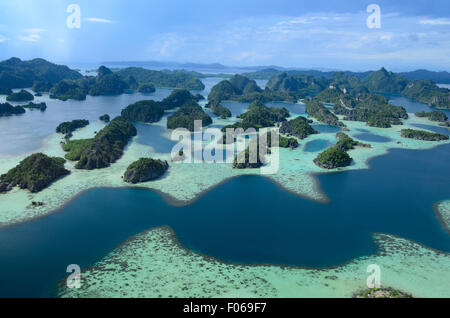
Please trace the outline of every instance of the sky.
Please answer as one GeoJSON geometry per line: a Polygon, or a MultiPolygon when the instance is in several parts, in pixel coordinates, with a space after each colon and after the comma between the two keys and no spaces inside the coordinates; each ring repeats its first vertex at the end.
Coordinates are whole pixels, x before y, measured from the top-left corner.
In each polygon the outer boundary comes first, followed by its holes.
{"type": "Polygon", "coordinates": [[[106,61],[167,61],[201,63],[218,63],[234,66],[252,66],[271,65],[302,68],[337,69],[360,71],[377,69],[383,66],[394,71],[404,71],[422,68],[450,71],[450,0],[373,0],[369,1],[345,0],[336,1],[270,0],[126,0],[0,0],[0,60],[15,56],[24,59],[41,57],[54,62],[71,64],[82,63],[98,63],[106,61]],[[69,16],[67,9],[72,3],[80,7],[80,28],[69,28],[66,23],[69,16]],[[373,12],[367,12],[368,4],[376,4],[380,9],[380,28],[368,28],[366,21],[373,12]]]}

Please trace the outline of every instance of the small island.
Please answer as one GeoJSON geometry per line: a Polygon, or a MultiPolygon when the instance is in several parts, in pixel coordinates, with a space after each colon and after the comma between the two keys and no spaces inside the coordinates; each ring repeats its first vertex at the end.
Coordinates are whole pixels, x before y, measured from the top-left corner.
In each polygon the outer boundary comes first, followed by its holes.
{"type": "Polygon", "coordinates": [[[55,180],[70,173],[70,171],[65,169],[64,166],[65,161],[63,158],[55,157],[50,157],[41,153],[35,153],[22,160],[17,166],[7,172],[7,173],[0,176],[0,192],[5,192],[9,191],[16,186],[18,186],[22,189],[27,189],[33,193],[38,192],[49,186],[55,180]]]}
{"type": "MultiPolygon", "coordinates": [[[[123,153],[123,150],[131,137],[136,136],[137,132],[136,128],[126,119],[120,116],[118,116],[102,129],[96,135],[90,142],[85,141],[83,145],[78,149],[75,157],[79,158],[74,168],[88,170],[104,168],[113,163],[121,157],[123,153]]],[[[79,142],[78,146],[84,142],[79,142]]]]}
{"type": "Polygon", "coordinates": [[[156,102],[152,100],[143,100],[130,105],[123,109],[121,113],[122,117],[131,121],[135,121],[139,122],[150,123],[156,122],[160,120],[164,114],[164,109],[160,102],[156,102]]]}
{"type": "Polygon", "coordinates": [[[425,117],[429,119],[431,121],[441,122],[445,122],[449,119],[448,118],[445,113],[444,113],[441,111],[433,111],[427,112],[421,111],[423,112],[419,112],[415,113],[415,116],[420,117],[425,117]]]}
{"type": "Polygon", "coordinates": [[[21,106],[12,106],[11,104],[7,103],[0,103],[0,117],[7,116],[17,115],[25,113],[25,109],[21,106]]]}
{"type": "Polygon", "coordinates": [[[47,108],[46,102],[36,103],[31,102],[25,105],[22,105],[23,108],[34,109],[39,109],[41,111],[45,111],[47,108]]]}
{"type": "Polygon", "coordinates": [[[320,133],[310,126],[310,121],[304,117],[300,116],[296,118],[282,123],[280,128],[280,132],[289,136],[294,136],[300,139],[303,139],[307,137],[312,134],[316,134],[320,133]]]}
{"type": "Polygon", "coordinates": [[[194,120],[202,120],[202,126],[206,126],[211,124],[212,120],[210,116],[205,113],[202,107],[197,104],[197,102],[192,102],[192,101],[185,104],[176,112],[172,115],[167,118],[167,129],[185,128],[190,131],[194,131],[194,120]]]}
{"type": "Polygon", "coordinates": [[[335,169],[335,168],[348,166],[352,163],[352,158],[348,154],[348,153],[339,147],[333,146],[324,151],[318,155],[316,159],[313,160],[316,165],[322,168],[329,169],[335,169]]]}
{"type": "Polygon", "coordinates": [[[141,158],[129,165],[122,179],[126,182],[135,184],[152,180],[156,179],[163,175],[167,170],[169,166],[167,161],[157,160],[150,158],[141,158]]]}
{"type": "Polygon", "coordinates": [[[99,120],[100,120],[106,123],[109,123],[110,121],[110,116],[107,114],[105,114],[101,116],[100,115],[99,120]]]}
{"type": "Polygon", "coordinates": [[[6,99],[7,101],[18,102],[22,102],[31,101],[34,99],[34,95],[23,89],[18,92],[10,94],[6,99]]]}
{"type": "Polygon", "coordinates": [[[385,287],[387,288],[371,288],[357,293],[352,297],[359,298],[412,298],[412,295],[389,287],[385,287]]]}
{"type": "Polygon", "coordinates": [[[256,155],[256,162],[250,162],[250,150],[248,146],[246,149],[235,156],[233,163],[233,168],[238,169],[249,169],[247,168],[254,169],[259,168],[264,165],[260,157],[259,151],[259,147],[258,147],[256,155]]]}
{"type": "Polygon", "coordinates": [[[88,120],[76,119],[78,120],[73,120],[70,122],[64,122],[58,125],[55,132],[59,133],[64,134],[71,137],[71,133],[77,129],[84,127],[90,124],[88,120]]]}
{"type": "Polygon", "coordinates": [[[401,136],[405,138],[428,141],[435,141],[448,140],[449,136],[447,135],[436,133],[421,130],[409,129],[402,129],[401,132],[401,136]]]}
{"type": "Polygon", "coordinates": [[[345,151],[347,151],[355,148],[356,147],[372,148],[371,147],[371,146],[372,145],[363,143],[356,141],[343,132],[339,132],[335,135],[338,139],[338,143],[337,141],[336,146],[345,151]]]}
{"type": "Polygon", "coordinates": [[[223,119],[225,119],[231,117],[232,115],[231,111],[227,108],[222,105],[219,102],[215,101],[211,101],[213,102],[209,102],[205,107],[210,108],[211,112],[223,119]]]}
{"type": "Polygon", "coordinates": [[[320,122],[327,124],[342,127],[346,126],[341,122],[340,122],[336,115],[335,115],[331,112],[324,106],[322,102],[321,102],[314,99],[312,100],[308,100],[306,103],[306,112],[307,112],[309,116],[314,118],[320,122]]]}
{"type": "Polygon", "coordinates": [[[156,90],[154,85],[150,83],[144,83],[138,86],[138,92],[146,94],[155,92],[156,90]]]}

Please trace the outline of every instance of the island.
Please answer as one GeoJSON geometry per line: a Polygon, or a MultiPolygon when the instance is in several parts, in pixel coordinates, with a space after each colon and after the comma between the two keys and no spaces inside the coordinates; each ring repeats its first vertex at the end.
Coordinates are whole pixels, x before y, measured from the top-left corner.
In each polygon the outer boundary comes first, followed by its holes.
{"type": "Polygon", "coordinates": [[[7,103],[0,103],[0,117],[7,116],[17,115],[25,113],[25,109],[21,106],[12,106],[11,104],[7,103]]]}
{"type": "Polygon", "coordinates": [[[223,119],[225,119],[231,117],[232,115],[231,111],[227,108],[222,105],[218,102],[218,101],[214,100],[210,102],[204,107],[210,108],[211,112],[223,119]]]}
{"type": "Polygon", "coordinates": [[[7,172],[7,173],[0,176],[0,192],[6,192],[11,190],[16,186],[22,189],[28,189],[30,192],[35,193],[40,191],[49,186],[55,180],[66,175],[70,174],[70,171],[65,169],[64,166],[65,161],[63,158],[55,157],[50,157],[41,153],[35,153],[22,160],[18,165],[7,172]]]}
{"type": "Polygon", "coordinates": [[[105,114],[101,116],[100,115],[99,120],[100,120],[106,123],[108,123],[110,120],[110,116],[107,114],[105,114]]]}
{"type": "Polygon", "coordinates": [[[316,165],[322,168],[329,169],[333,169],[335,168],[348,166],[352,163],[352,159],[346,151],[337,146],[333,146],[322,152],[313,160],[316,165]]]}
{"type": "Polygon", "coordinates": [[[444,112],[438,111],[434,110],[436,111],[425,112],[425,111],[415,113],[415,116],[420,117],[424,117],[429,119],[430,121],[445,122],[449,119],[448,118],[444,112]]]}
{"type": "Polygon", "coordinates": [[[421,130],[409,129],[402,129],[401,132],[401,136],[405,138],[428,141],[435,141],[448,140],[449,136],[447,135],[436,133],[421,130]]]}
{"type": "Polygon", "coordinates": [[[32,87],[32,90],[37,93],[50,92],[50,91],[53,86],[53,84],[47,81],[35,81],[32,87]]]}
{"type": "Polygon", "coordinates": [[[155,86],[153,84],[149,83],[142,83],[144,84],[140,84],[138,88],[138,92],[143,93],[152,93],[156,91],[155,86]]]}
{"type": "Polygon", "coordinates": [[[121,111],[121,116],[126,119],[133,121],[148,123],[156,122],[160,120],[164,114],[164,108],[160,102],[156,102],[152,100],[143,100],[127,106],[126,108],[121,111]]]}
{"type": "Polygon", "coordinates": [[[58,125],[55,132],[63,134],[68,135],[69,135],[74,131],[77,129],[82,128],[90,124],[88,120],[80,119],[76,119],[78,120],[73,120],[69,122],[64,122],[58,125]]]}
{"type": "Polygon", "coordinates": [[[300,139],[303,139],[307,137],[312,134],[316,134],[320,133],[313,128],[312,128],[310,124],[311,121],[305,118],[305,117],[300,116],[288,121],[286,121],[282,123],[280,128],[280,132],[289,136],[294,136],[300,139]]]}
{"type": "Polygon", "coordinates": [[[34,109],[39,109],[41,111],[45,111],[47,107],[46,102],[36,103],[31,102],[25,105],[22,105],[23,108],[34,109]]]}
{"type": "Polygon", "coordinates": [[[346,126],[341,122],[339,121],[338,117],[328,110],[323,104],[323,103],[315,99],[311,99],[311,100],[306,101],[306,111],[308,115],[323,123],[336,126],[342,127],[346,126]]]}
{"type": "Polygon", "coordinates": [[[167,170],[169,166],[167,161],[157,160],[150,158],[140,158],[140,159],[130,164],[124,174],[123,179],[126,182],[135,184],[152,180],[156,179],[163,175],[167,170]]]}
{"type": "Polygon", "coordinates": [[[343,132],[339,132],[335,135],[338,139],[338,141],[335,146],[345,151],[347,151],[356,147],[372,148],[371,147],[371,146],[372,145],[363,143],[356,141],[343,132]]]}
{"type": "Polygon", "coordinates": [[[277,123],[284,122],[290,116],[289,111],[285,108],[267,107],[263,102],[259,100],[254,100],[248,107],[246,112],[236,117],[242,120],[231,125],[228,125],[222,128],[222,131],[226,131],[227,128],[242,128],[245,130],[249,128],[253,128],[257,130],[261,128],[268,127],[274,127],[277,123]]]}
{"type": "Polygon", "coordinates": [[[6,99],[8,101],[18,102],[31,101],[34,99],[34,95],[23,89],[18,92],[10,94],[6,99]]]}
{"type": "Polygon", "coordinates": [[[194,120],[202,120],[202,127],[212,124],[212,120],[210,116],[205,113],[202,107],[197,104],[197,102],[191,101],[182,106],[172,115],[167,118],[167,129],[185,128],[190,131],[194,131],[194,120]]]}
{"type": "Polygon", "coordinates": [[[104,168],[109,166],[121,157],[123,153],[123,150],[131,137],[136,136],[137,132],[136,128],[126,119],[120,116],[118,116],[96,134],[94,138],[89,142],[86,141],[78,143],[85,143],[80,148],[76,157],[78,157],[78,161],[74,167],[78,169],[86,169],[88,170],[104,168]]]}
{"type": "Polygon", "coordinates": [[[250,151],[248,146],[246,149],[235,156],[233,163],[233,168],[238,169],[254,169],[259,168],[264,165],[260,157],[259,151],[259,147],[257,147],[256,160],[256,162],[250,162],[250,151]]]}
{"type": "Polygon", "coordinates": [[[385,288],[370,288],[360,292],[354,293],[356,294],[352,297],[359,298],[412,298],[412,295],[396,289],[388,287],[383,287],[385,288]]]}
{"type": "Polygon", "coordinates": [[[174,89],[169,96],[162,100],[161,103],[164,109],[168,110],[183,106],[185,104],[192,103],[196,103],[198,102],[198,98],[190,93],[187,89],[174,89]]]}

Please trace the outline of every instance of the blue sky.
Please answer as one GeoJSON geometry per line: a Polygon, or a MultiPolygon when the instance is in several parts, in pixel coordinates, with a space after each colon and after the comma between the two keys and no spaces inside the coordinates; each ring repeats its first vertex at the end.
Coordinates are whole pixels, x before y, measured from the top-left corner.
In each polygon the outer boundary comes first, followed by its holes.
{"type": "Polygon", "coordinates": [[[163,1],[149,0],[77,0],[64,1],[48,0],[0,0],[0,60],[15,56],[25,59],[40,57],[62,63],[151,60],[206,63],[217,62],[228,65],[270,65],[359,70],[376,69],[383,66],[396,71],[423,68],[450,71],[450,0],[345,1],[257,0],[167,0],[163,1]],[[70,29],[66,27],[67,6],[74,3],[81,7],[81,29],[70,29]],[[381,29],[369,29],[366,25],[367,14],[366,9],[373,2],[381,7],[381,29]]]}

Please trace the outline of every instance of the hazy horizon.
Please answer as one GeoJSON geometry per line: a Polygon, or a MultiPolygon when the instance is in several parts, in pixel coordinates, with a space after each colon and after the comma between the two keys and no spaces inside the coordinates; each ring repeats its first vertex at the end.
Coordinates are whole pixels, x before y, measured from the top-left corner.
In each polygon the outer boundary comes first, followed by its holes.
{"type": "Polygon", "coordinates": [[[204,0],[183,1],[171,0],[159,3],[138,0],[131,3],[124,1],[98,1],[76,0],[54,2],[25,0],[20,2],[0,1],[0,60],[15,56],[24,59],[39,57],[61,64],[98,64],[109,61],[149,61],[210,64],[215,63],[233,67],[258,66],[275,66],[291,68],[361,71],[376,70],[382,67],[396,72],[423,69],[438,71],[450,71],[450,2],[441,0],[431,1],[418,0],[412,1],[341,1],[335,4],[320,0],[308,1],[280,0],[275,2],[251,0],[243,1],[231,0],[224,3],[214,3],[204,0]],[[366,22],[371,13],[366,11],[369,4],[377,4],[381,11],[380,28],[369,28],[366,22]],[[70,4],[77,4],[80,9],[80,28],[68,28],[67,20],[71,13],[66,10],[70,4]]]}

